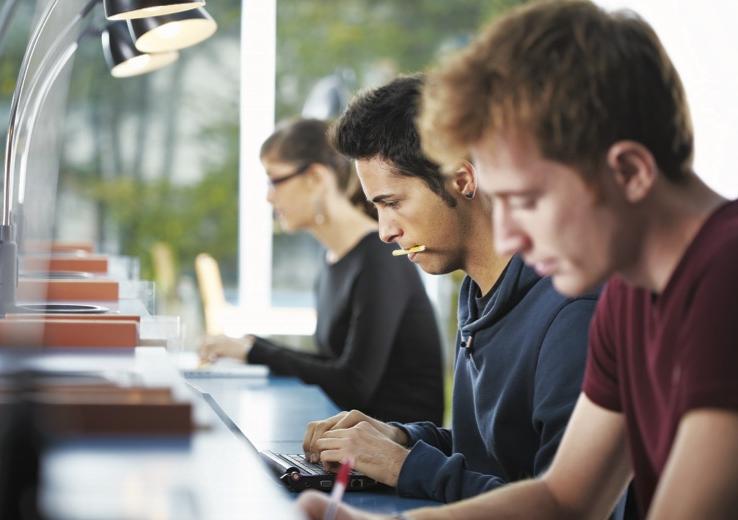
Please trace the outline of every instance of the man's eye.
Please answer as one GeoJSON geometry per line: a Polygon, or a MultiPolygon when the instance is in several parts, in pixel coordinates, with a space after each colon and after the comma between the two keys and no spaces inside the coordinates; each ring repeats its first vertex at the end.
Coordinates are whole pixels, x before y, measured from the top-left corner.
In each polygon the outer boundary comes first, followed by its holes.
{"type": "Polygon", "coordinates": [[[536,199],[532,197],[525,197],[523,198],[519,198],[512,200],[510,200],[509,205],[510,209],[527,210],[534,209],[536,205],[536,199]]]}
{"type": "Polygon", "coordinates": [[[388,208],[394,209],[398,207],[399,203],[398,201],[385,201],[384,205],[388,208]]]}

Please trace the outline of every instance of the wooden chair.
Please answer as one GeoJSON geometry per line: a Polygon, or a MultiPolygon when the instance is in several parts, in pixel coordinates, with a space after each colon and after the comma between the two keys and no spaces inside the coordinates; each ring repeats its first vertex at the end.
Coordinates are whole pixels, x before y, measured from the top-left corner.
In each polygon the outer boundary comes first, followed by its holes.
{"type": "Polygon", "coordinates": [[[224,316],[231,306],[226,302],[219,267],[215,259],[207,253],[200,253],[195,260],[195,269],[201,297],[205,322],[205,331],[208,335],[223,334],[224,330],[224,316]]]}

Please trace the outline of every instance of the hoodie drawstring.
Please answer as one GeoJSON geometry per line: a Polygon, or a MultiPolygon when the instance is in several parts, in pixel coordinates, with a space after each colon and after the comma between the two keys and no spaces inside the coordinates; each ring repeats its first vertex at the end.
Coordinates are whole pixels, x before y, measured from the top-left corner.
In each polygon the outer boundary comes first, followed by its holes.
{"type": "Polygon", "coordinates": [[[469,335],[464,340],[463,335],[460,345],[465,350],[465,354],[468,356],[472,355],[471,354],[473,335],[469,335]]]}

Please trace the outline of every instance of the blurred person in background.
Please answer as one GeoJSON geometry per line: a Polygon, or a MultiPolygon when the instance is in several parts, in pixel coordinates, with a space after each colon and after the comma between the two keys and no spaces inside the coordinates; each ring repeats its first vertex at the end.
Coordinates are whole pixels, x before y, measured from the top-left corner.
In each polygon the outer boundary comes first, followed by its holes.
{"type": "Polygon", "coordinates": [[[280,127],[263,143],[260,156],[271,183],[268,196],[283,229],[289,232],[308,231],[326,248],[325,262],[316,282],[317,324],[314,338],[317,354],[299,352],[253,335],[237,338],[210,336],[203,341],[199,352],[204,360],[228,357],[268,366],[273,374],[295,376],[307,383],[319,385],[338,406],[344,409],[360,408],[383,420],[413,421],[426,420],[441,424],[444,407],[442,353],[439,333],[432,307],[417,270],[412,264],[392,257],[393,246],[382,242],[377,233],[377,222],[368,212],[350,163],[330,146],[326,134],[328,123],[315,119],[298,119],[280,127]]]}

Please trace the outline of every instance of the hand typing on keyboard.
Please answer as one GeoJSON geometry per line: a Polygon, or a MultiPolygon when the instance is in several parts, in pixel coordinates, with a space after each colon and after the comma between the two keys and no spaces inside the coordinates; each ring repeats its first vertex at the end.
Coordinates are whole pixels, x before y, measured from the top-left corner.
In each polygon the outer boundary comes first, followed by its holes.
{"type": "Polygon", "coordinates": [[[314,442],[314,446],[320,454],[320,460],[324,463],[338,465],[341,461],[349,459],[355,461],[354,466],[357,470],[371,478],[389,486],[396,487],[400,471],[408,454],[409,450],[389,438],[368,422],[361,422],[353,427],[326,431],[321,438],[314,442]]]}

